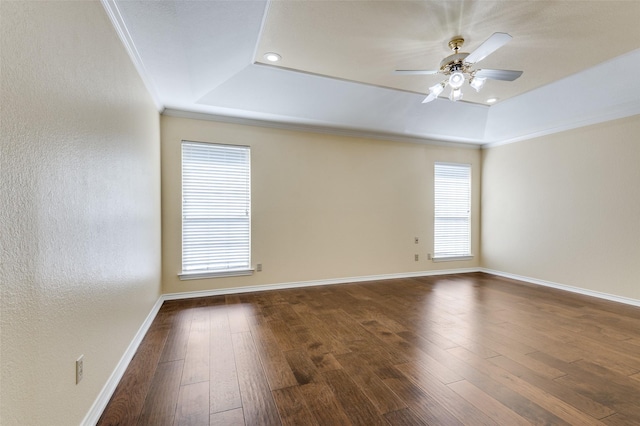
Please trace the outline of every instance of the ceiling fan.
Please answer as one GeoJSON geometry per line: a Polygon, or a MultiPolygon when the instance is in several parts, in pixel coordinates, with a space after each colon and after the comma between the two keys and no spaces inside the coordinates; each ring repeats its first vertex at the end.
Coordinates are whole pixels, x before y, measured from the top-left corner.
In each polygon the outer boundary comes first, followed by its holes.
{"type": "Polygon", "coordinates": [[[462,86],[466,80],[476,91],[480,91],[487,79],[510,81],[515,80],[521,76],[523,71],[488,69],[473,69],[473,65],[479,62],[511,40],[511,36],[506,33],[496,32],[471,53],[459,52],[464,42],[463,37],[455,37],[449,41],[448,45],[454,53],[442,60],[438,70],[396,70],[394,74],[411,75],[443,74],[449,78],[429,88],[429,94],[422,103],[430,102],[436,99],[444,90],[447,85],[451,86],[450,101],[456,101],[462,99],[462,86]]]}

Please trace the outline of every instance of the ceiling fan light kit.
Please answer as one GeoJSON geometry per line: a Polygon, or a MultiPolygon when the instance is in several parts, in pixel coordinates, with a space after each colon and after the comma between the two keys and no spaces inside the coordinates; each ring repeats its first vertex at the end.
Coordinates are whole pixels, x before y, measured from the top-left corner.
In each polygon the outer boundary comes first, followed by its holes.
{"type": "Polygon", "coordinates": [[[492,35],[475,50],[470,53],[458,52],[464,43],[463,37],[455,37],[449,41],[448,46],[455,52],[441,61],[439,70],[395,70],[396,74],[410,75],[429,74],[442,74],[449,77],[440,83],[429,87],[429,94],[422,103],[427,103],[436,99],[444,90],[447,85],[452,88],[448,98],[454,102],[462,99],[462,87],[465,81],[478,92],[482,89],[487,79],[512,81],[520,77],[523,72],[521,71],[486,69],[473,69],[473,65],[485,58],[508,42],[512,38],[509,34],[496,32],[492,35]]]}
{"type": "Polygon", "coordinates": [[[459,100],[462,99],[463,95],[462,90],[458,88],[459,89],[453,89],[453,87],[450,93],[449,98],[449,99],[454,102],[459,100]]]}
{"type": "Polygon", "coordinates": [[[459,71],[456,71],[450,75],[448,83],[454,91],[455,90],[460,89],[465,81],[465,77],[463,73],[459,71]]]}
{"type": "Polygon", "coordinates": [[[422,103],[426,103],[436,99],[444,90],[445,86],[445,83],[437,83],[437,84],[430,87],[429,90],[429,94],[422,103]]]}
{"type": "Polygon", "coordinates": [[[469,81],[470,86],[476,90],[476,93],[480,91],[484,85],[486,81],[486,78],[482,78],[474,76],[469,81]]]}

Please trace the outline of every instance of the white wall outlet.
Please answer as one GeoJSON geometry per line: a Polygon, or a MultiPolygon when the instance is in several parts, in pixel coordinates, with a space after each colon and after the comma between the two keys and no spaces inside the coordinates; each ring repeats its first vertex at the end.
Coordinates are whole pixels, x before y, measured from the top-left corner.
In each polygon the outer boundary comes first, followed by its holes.
{"type": "Polygon", "coordinates": [[[417,261],[419,261],[419,255],[417,254],[414,255],[414,260],[417,261]]]}
{"type": "Polygon", "coordinates": [[[417,244],[419,243],[419,237],[416,236],[414,239],[414,243],[417,244]]]}
{"type": "Polygon", "coordinates": [[[262,270],[262,264],[256,264],[256,270],[257,272],[261,272],[262,270]]]}
{"type": "Polygon", "coordinates": [[[84,359],[84,355],[81,355],[76,361],[76,384],[77,384],[82,380],[83,376],[84,368],[83,363],[84,359]]]}
{"type": "Polygon", "coordinates": [[[427,255],[427,259],[430,260],[432,260],[432,256],[431,253],[428,253],[427,255]]]}

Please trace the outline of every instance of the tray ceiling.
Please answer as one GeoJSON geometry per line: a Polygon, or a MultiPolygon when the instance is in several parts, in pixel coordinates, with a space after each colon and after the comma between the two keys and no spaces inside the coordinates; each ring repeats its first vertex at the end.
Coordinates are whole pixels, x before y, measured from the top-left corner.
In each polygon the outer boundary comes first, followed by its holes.
{"type": "MultiPolygon", "coordinates": [[[[640,87],[637,82],[619,83],[614,72],[621,66],[633,68],[627,78],[631,79],[640,65],[640,1],[196,1],[102,1],[161,108],[231,117],[363,131],[392,135],[483,144],[519,136],[501,134],[493,128],[500,124],[500,110],[520,108],[523,114],[535,114],[554,101],[554,95],[575,97],[574,103],[588,107],[596,122],[603,95],[621,96],[621,104],[614,102],[614,109],[637,114],[640,87]],[[481,62],[479,67],[524,70],[524,75],[514,82],[488,81],[479,94],[466,85],[463,102],[454,103],[442,98],[430,104],[421,103],[430,86],[443,79],[437,75],[408,76],[392,75],[394,69],[437,69],[440,60],[451,53],[446,44],[454,35],[466,39],[462,51],[471,51],[495,32],[508,32],[514,39],[481,62]],[[276,65],[267,63],[263,54],[276,51],[283,58],[276,65]],[[488,97],[498,97],[500,102],[490,107],[485,103],[488,97]],[[563,93],[564,87],[572,87],[572,93],[563,93]]],[[[542,123],[542,127],[563,128],[563,123],[542,123]]]]}

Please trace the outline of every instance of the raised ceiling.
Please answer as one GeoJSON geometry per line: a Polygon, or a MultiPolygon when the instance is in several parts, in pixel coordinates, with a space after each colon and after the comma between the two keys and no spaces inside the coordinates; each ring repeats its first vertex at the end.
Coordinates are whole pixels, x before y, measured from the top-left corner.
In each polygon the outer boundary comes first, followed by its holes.
{"type": "Polygon", "coordinates": [[[354,1],[274,1],[270,5],[255,60],[264,63],[262,53],[277,52],[282,55],[281,66],[301,71],[425,94],[430,86],[443,79],[440,75],[414,76],[392,75],[393,69],[437,69],[441,59],[452,53],[446,44],[457,35],[466,39],[462,51],[470,52],[496,31],[509,33],[513,38],[509,43],[479,63],[479,68],[490,68],[524,70],[522,77],[514,82],[489,81],[480,93],[468,87],[464,92],[464,100],[483,103],[491,96],[503,100],[545,85],[640,47],[640,2],[572,1],[354,1]]]}
{"type": "Polygon", "coordinates": [[[211,1],[160,1],[102,0],[158,104],[174,113],[191,112],[231,117],[408,137],[482,144],[514,139],[580,125],[588,115],[592,122],[640,112],[640,85],[633,78],[640,65],[640,1],[211,1]],[[445,99],[422,105],[428,87],[443,79],[439,75],[405,76],[391,74],[396,69],[437,69],[440,60],[451,53],[446,44],[455,35],[466,39],[462,51],[471,52],[494,32],[508,32],[514,39],[478,64],[478,68],[521,69],[525,73],[515,82],[488,81],[479,94],[466,85],[463,102],[453,103],[445,99]],[[548,117],[544,123],[514,114],[544,114],[561,97],[559,116],[548,117]],[[283,59],[274,66],[262,57],[267,52],[277,52],[283,59]],[[619,83],[615,71],[628,71],[629,82],[619,83]],[[488,97],[498,97],[501,101],[490,107],[485,104],[488,97]],[[514,130],[502,131],[506,118],[514,130]]]}

